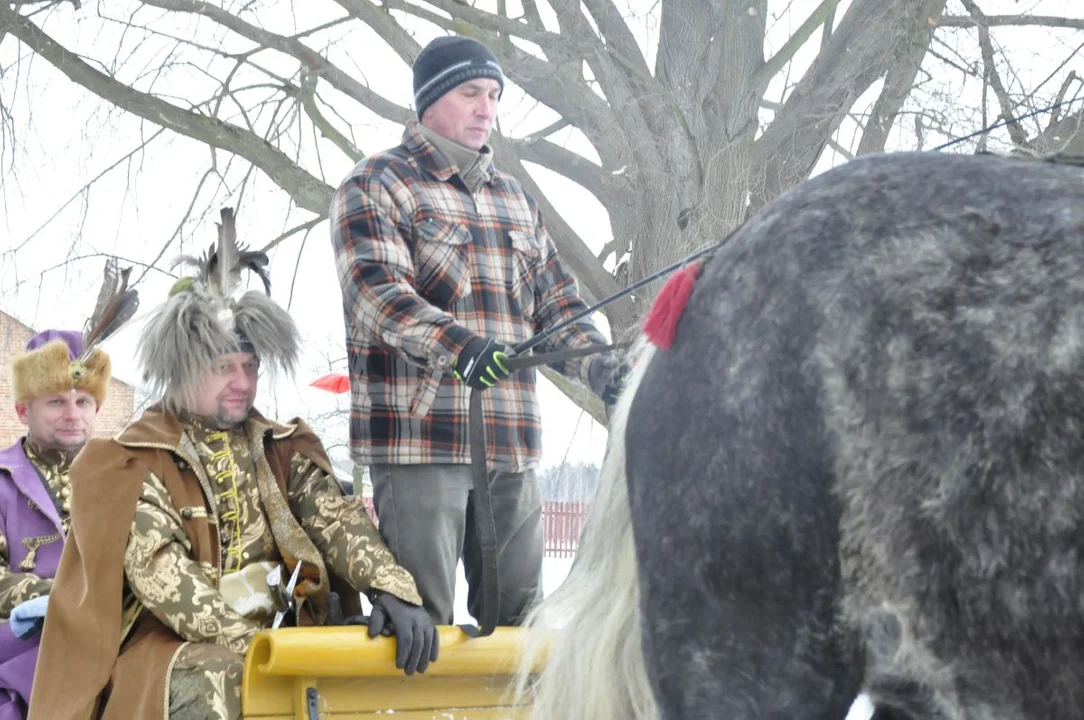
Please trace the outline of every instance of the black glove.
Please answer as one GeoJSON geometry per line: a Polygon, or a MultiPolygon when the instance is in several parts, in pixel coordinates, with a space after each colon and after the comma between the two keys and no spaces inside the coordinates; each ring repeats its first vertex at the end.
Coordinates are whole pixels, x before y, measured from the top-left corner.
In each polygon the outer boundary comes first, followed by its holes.
{"type": "Polygon", "coordinates": [[[455,376],[470,387],[477,390],[484,390],[493,386],[498,382],[512,376],[504,361],[514,352],[511,348],[491,338],[476,337],[468,342],[457,358],[455,364],[455,376]]]}
{"type": "Polygon", "coordinates": [[[405,675],[411,675],[416,671],[424,673],[430,663],[437,660],[439,652],[439,637],[436,627],[424,608],[408,604],[392,595],[380,592],[372,600],[373,607],[368,622],[368,636],[372,638],[382,633],[389,622],[397,639],[396,668],[405,669],[405,675]]]}
{"type": "Polygon", "coordinates": [[[589,382],[593,391],[604,403],[608,411],[616,403],[627,382],[628,375],[631,369],[628,364],[612,355],[605,355],[594,358],[588,371],[589,382]]]}

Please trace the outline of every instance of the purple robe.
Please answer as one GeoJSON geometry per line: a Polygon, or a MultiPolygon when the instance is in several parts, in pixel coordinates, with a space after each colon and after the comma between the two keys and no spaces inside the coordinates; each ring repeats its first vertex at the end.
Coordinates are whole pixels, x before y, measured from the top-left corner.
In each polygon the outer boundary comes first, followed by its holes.
{"type": "MultiPolygon", "coordinates": [[[[19,565],[30,551],[21,541],[25,538],[42,537],[57,533],[64,534],[59,513],[40,476],[26,456],[20,438],[14,445],[0,452],[0,526],[8,542],[10,566],[13,572],[21,572],[19,565]]],[[[14,636],[7,621],[0,624],[0,720],[22,720],[26,714],[26,707],[29,701],[40,639],[40,632],[23,641],[14,636]]],[[[63,539],[38,547],[33,574],[43,578],[54,578],[63,547],[63,539]]]]}

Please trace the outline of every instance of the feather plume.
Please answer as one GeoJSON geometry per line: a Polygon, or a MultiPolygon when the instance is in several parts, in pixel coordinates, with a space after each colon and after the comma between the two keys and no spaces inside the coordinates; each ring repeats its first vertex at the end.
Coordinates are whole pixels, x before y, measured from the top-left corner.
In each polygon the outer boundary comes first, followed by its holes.
{"type": "Polygon", "coordinates": [[[270,278],[268,270],[269,258],[265,252],[248,250],[246,246],[241,246],[237,265],[239,271],[246,268],[258,276],[262,282],[266,295],[270,296],[271,292],[270,287],[270,278]]]}
{"type": "Polygon", "coordinates": [[[110,257],[106,263],[102,284],[92,314],[85,324],[83,334],[83,351],[79,359],[85,361],[96,347],[115,332],[135,314],[139,304],[137,290],[128,288],[128,281],[132,268],[119,269],[119,263],[115,257],[110,257]]]}
{"type": "Polygon", "coordinates": [[[221,223],[216,223],[218,230],[218,245],[217,252],[212,256],[213,264],[208,267],[209,279],[209,285],[224,297],[231,297],[239,284],[239,273],[236,266],[239,254],[236,237],[235,216],[232,208],[226,207],[220,210],[221,223]]]}
{"type": "Polygon", "coordinates": [[[237,243],[236,228],[236,219],[233,209],[226,207],[221,210],[221,222],[216,224],[219,238],[201,256],[183,255],[174,260],[171,266],[188,266],[195,269],[197,278],[209,291],[223,298],[234,298],[241,286],[241,271],[247,269],[258,276],[264,287],[265,294],[270,295],[269,258],[265,252],[252,250],[246,245],[237,243]]]}

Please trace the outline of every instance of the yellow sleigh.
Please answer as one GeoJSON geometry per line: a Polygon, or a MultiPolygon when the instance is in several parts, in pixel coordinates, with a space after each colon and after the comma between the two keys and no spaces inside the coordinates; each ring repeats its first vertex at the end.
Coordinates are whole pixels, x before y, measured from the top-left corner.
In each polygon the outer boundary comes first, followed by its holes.
{"type": "Polygon", "coordinates": [[[521,657],[521,644],[527,630],[499,626],[491,636],[472,638],[455,626],[440,626],[440,659],[423,673],[408,677],[395,667],[395,638],[387,637],[368,638],[364,626],[347,627],[285,628],[257,633],[246,657],[242,691],[243,713],[245,720],[380,718],[387,720],[497,720],[523,718],[524,712],[511,706],[511,682],[521,657]]]}

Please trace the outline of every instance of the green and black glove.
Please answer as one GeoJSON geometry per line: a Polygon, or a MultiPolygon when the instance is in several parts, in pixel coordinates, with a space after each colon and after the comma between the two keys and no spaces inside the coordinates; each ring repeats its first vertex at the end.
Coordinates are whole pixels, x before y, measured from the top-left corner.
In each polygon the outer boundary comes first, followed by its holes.
{"type": "Polygon", "coordinates": [[[457,358],[455,364],[455,377],[473,389],[484,390],[511,376],[505,362],[513,352],[511,348],[491,338],[476,337],[469,341],[457,358]]]}

